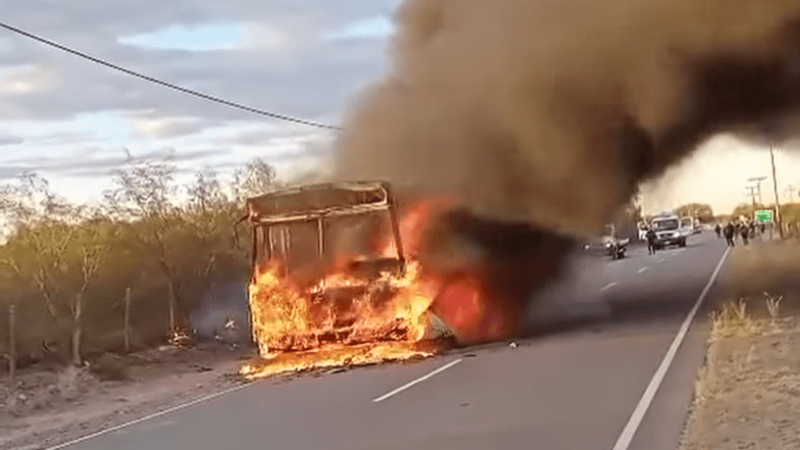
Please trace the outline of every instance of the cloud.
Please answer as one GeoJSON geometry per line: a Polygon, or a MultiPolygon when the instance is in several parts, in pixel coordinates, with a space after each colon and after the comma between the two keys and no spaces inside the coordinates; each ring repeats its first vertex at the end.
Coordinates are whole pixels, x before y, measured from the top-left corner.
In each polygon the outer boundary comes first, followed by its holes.
{"type": "Polygon", "coordinates": [[[166,118],[144,118],[135,121],[134,129],[140,136],[150,138],[161,138],[176,137],[194,134],[207,128],[210,122],[199,118],[190,118],[168,117],[166,118]]]}
{"type": "Polygon", "coordinates": [[[389,36],[394,30],[394,25],[391,19],[386,16],[377,16],[368,18],[349,24],[342,28],[326,34],[326,38],[336,40],[383,38],[389,36]]]}
{"type": "Polygon", "coordinates": [[[0,72],[0,95],[11,96],[20,96],[26,94],[51,90],[59,84],[57,73],[43,66],[31,65],[24,65],[26,66],[6,67],[0,72]]]}
{"type": "Polygon", "coordinates": [[[165,148],[139,153],[134,153],[130,159],[122,148],[115,155],[106,150],[98,148],[88,148],[67,157],[36,156],[8,161],[3,165],[5,169],[0,178],[15,178],[27,171],[35,171],[60,176],[77,176],[81,177],[104,176],[112,174],[115,169],[125,168],[126,164],[154,160],[175,163],[181,163],[194,162],[226,153],[221,149],[181,152],[171,148],[165,148]],[[86,154],[93,154],[95,157],[85,158],[86,154]]]}
{"type": "Polygon", "coordinates": [[[21,137],[13,135],[0,133],[0,146],[18,145],[24,143],[24,139],[21,137]]]}
{"type": "MultiPolygon", "coordinates": [[[[136,2],[112,2],[97,0],[63,3],[4,0],[2,21],[107,61],[194,90],[272,112],[335,124],[340,114],[363,85],[379,76],[386,65],[386,38],[378,25],[391,19],[399,0],[332,2],[320,0],[227,1],[209,0],[140,0],[136,2]],[[340,39],[328,38],[338,32],[340,39]]],[[[2,178],[13,178],[25,170],[37,170],[62,181],[67,192],[87,192],[108,181],[108,173],[124,164],[124,145],[140,155],[152,149],[176,148],[173,157],[182,170],[190,171],[203,165],[229,171],[254,157],[262,157],[287,171],[323,159],[329,150],[332,132],[279,122],[165,88],[87,61],[0,29],[0,129],[14,134],[0,134],[2,178]]]]}
{"type": "Polygon", "coordinates": [[[242,27],[236,24],[228,25],[213,25],[188,27],[184,25],[176,24],[153,32],[129,36],[120,37],[118,41],[123,44],[156,49],[164,49],[198,51],[227,50],[239,48],[242,44],[242,27]]]}

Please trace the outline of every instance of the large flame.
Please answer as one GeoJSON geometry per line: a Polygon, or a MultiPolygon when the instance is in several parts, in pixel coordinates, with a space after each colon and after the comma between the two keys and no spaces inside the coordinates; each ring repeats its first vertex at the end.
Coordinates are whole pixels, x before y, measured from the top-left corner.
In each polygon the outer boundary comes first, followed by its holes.
{"type": "MultiPolygon", "coordinates": [[[[263,362],[247,364],[240,372],[251,379],[279,373],[346,365],[360,365],[429,356],[436,352],[436,345],[424,341],[429,322],[428,311],[436,296],[438,284],[423,278],[420,264],[413,255],[418,247],[424,224],[429,218],[429,207],[424,203],[403,216],[400,226],[403,242],[410,251],[402,271],[384,271],[374,278],[357,275],[338,259],[331,272],[310,289],[303,289],[287,275],[280,261],[270,261],[261,268],[250,287],[250,300],[253,328],[263,362]]],[[[392,239],[380,239],[382,248],[377,252],[383,257],[394,257],[398,252],[392,239]]]]}
{"type": "MultiPolygon", "coordinates": [[[[514,308],[514,280],[531,278],[536,270],[524,262],[499,260],[497,255],[472,249],[452,230],[437,234],[436,230],[451,204],[447,201],[425,200],[407,209],[399,223],[405,266],[402,272],[385,271],[372,277],[352,271],[345,255],[338,255],[329,273],[311,288],[304,288],[286,274],[280,261],[269,261],[258,273],[250,288],[250,300],[254,331],[262,361],[244,367],[240,372],[251,379],[285,372],[346,365],[362,365],[434,355],[441,348],[426,338],[432,315],[442,320],[453,334],[464,343],[475,343],[507,336],[519,326],[522,313],[514,308]],[[442,250],[442,242],[451,239],[456,243],[444,243],[449,250],[442,250]]],[[[381,232],[374,249],[380,258],[393,258],[399,254],[389,229],[381,232]]]]}

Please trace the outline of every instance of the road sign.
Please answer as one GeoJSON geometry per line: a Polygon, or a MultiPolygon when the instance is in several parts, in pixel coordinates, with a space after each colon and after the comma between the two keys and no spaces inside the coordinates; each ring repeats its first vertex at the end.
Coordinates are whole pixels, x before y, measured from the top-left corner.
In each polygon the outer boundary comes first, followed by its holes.
{"type": "Polygon", "coordinates": [[[774,214],[772,210],[757,210],[756,213],[756,221],[760,223],[769,223],[773,222],[773,216],[774,214]]]}

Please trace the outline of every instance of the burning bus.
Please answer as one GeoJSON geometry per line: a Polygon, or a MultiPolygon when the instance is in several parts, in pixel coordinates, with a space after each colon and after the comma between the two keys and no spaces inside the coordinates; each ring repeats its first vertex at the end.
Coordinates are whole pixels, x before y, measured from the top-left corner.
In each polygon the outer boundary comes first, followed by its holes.
{"type": "Polygon", "coordinates": [[[246,219],[253,228],[252,269],[249,298],[253,336],[263,363],[244,367],[243,372],[250,376],[266,375],[281,371],[351,364],[370,363],[432,354],[431,348],[424,343],[431,321],[429,310],[433,296],[420,279],[418,262],[406,256],[401,228],[409,228],[399,221],[396,201],[390,185],[382,182],[349,182],[311,185],[273,192],[248,200],[246,219]]]}

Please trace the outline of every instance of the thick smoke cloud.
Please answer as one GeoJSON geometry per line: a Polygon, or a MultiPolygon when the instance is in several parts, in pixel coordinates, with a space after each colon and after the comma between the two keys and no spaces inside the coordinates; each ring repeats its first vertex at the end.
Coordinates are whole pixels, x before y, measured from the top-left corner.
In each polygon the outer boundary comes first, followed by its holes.
{"type": "Polygon", "coordinates": [[[741,130],[742,136],[762,138],[765,123],[793,111],[800,103],[800,6],[796,0],[567,0],[555,1],[408,0],[398,10],[399,31],[393,46],[394,64],[390,73],[355,104],[339,147],[339,176],[347,179],[380,178],[425,195],[448,195],[474,214],[499,220],[529,222],[545,228],[583,235],[598,231],[633,193],[639,182],[656,177],[692,151],[699,142],[715,132],[741,130]]]}
{"type": "Polygon", "coordinates": [[[354,104],[338,147],[336,177],[346,179],[384,179],[414,197],[449,198],[453,213],[443,215],[446,232],[432,237],[434,257],[448,253],[440,249],[461,242],[452,265],[439,262],[427,265],[447,279],[465,271],[481,281],[475,284],[456,277],[450,294],[445,287],[438,306],[453,325],[468,307],[457,299],[472,286],[478,285],[487,307],[478,307],[474,322],[459,330],[468,341],[494,339],[520,331],[519,317],[534,294],[558,276],[572,246],[566,236],[581,237],[597,233],[633,195],[639,183],[656,178],[691,153],[704,140],[718,132],[731,132],[751,140],[789,138],[800,102],[800,3],[796,0],[406,0],[398,12],[399,30],[392,47],[392,71],[354,104]],[[475,245],[482,249],[470,262],[462,261],[475,245]]]}

